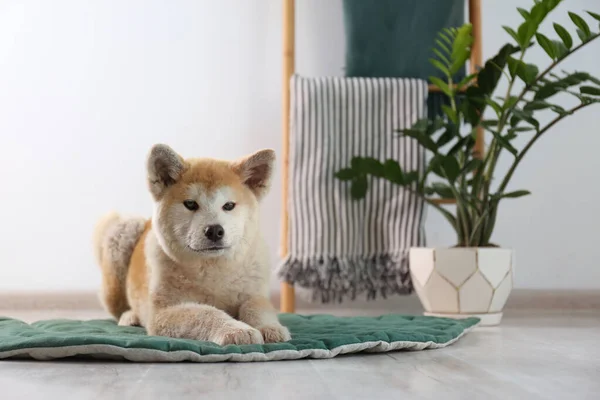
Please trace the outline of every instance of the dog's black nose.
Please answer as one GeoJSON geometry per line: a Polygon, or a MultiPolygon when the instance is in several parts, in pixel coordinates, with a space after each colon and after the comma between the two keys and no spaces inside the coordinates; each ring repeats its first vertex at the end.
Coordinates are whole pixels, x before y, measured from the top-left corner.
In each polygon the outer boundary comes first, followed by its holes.
{"type": "Polygon", "coordinates": [[[225,233],[224,228],[220,225],[211,225],[206,227],[205,232],[204,232],[206,237],[210,240],[214,242],[216,242],[222,239],[225,233]]]}

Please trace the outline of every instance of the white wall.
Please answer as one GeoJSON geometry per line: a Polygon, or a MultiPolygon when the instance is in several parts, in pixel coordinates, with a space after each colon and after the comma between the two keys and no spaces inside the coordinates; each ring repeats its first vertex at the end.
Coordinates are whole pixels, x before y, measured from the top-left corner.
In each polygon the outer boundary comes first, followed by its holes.
{"type": "MultiPolygon", "coordinates": [[[[280,148],[281,42],[281,2],[277,0],[163,0],[91,1],[63,0],[0,1],[0,136],[3,149],[0,164],[2,174],[0,218],[0,290],[95,290],[100,278],[91,254],[90,233],[96,218],[112,209],[149,216],[151,204],[144,182],[144,157],[154,142],[167,142],[186,156],[236,157],[263,147],[280,148]]],[[[593,203],[600,191],[594,183],[600,163],[595,155],[600,142],[597,125],[599,108],[585,111],[561,124],[539,143],[515,176],[513,187],[531,189],[533,197],[503,204],[495,241],[517,249],[517,286],[531,288],[600,288],[600,270],[594,261],[595,229],[600,213],[593,203]]],[[[297,70],[306,75],[343,75],[344,36],[340,0],[302,0],[297,2],[297,70]]],[[[506,39],[500,26],[518,24],[517,0],[484,0],[484,56],[489,57],[506,39]]],[[[264,229],[272,233],[271,246],[275,262],[278,242],[280,186],[278,174],[272,193],[264,203],[264,229]]],[[[454,236],[434,210],[429,210],[426,224],[430,244],[452,244],[454,236]]],[[[599,45],[574,57],[564,68],[586,70],[600,77],[600,50],[599,45]]],[[[568,0],[570,10],[599,9],[596,0],[568,0]]],[[[555,19],[566,20],[565,5],[555,12],[555,19]]],[[[536,51],[530,60],[545,63],[544,56],[536,51]]]]}

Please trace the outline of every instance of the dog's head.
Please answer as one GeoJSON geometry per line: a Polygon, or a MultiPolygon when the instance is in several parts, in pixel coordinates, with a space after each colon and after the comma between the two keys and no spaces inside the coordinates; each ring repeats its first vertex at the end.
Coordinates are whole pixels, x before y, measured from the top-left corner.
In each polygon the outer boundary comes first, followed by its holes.
{"type": "Polygon", "coordinates": [[[170,256],[182,259],[192,259],[196,257],[211,258],[238,254],[240,250],[250,245],[248,236],[256,233],[258,221],[258,203],[269,190],[275,155],[273,150],[262,150],[234,162],[211,159],[184,159],[168,146],[159,143],[151,149],[147,162],[148,182],[150,191],[155,201],[153,225],[160,243],[170,256]]]}

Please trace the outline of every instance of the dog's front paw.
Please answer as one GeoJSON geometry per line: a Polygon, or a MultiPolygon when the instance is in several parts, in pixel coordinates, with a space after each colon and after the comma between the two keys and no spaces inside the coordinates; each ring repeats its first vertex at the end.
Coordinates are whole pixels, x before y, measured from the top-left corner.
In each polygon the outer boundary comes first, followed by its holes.
{"type": "Polygon", "coordinates": [[[222,346],[233,344],[239,345],[250,344],[264,344],[263,337],[258,330],[242,323],[227,325],[220,329],[219,331],[212,341],[222,346]]]}
{"type": "Polygon", "coordinates": [[[132,310],[129,310],[124,313],[121,316],[118,322],[119,327],[120,326],[140,326],[140,321],[139,319],[132,310]]]}
{"type": "Polygon", "coordinates": [[[265,343],[269,343],[284,342],[291,340],[291,336],[289,330],[285,327],[281,325],[272,325],[270,326],[264,326],[259,328],[260,332],[261,333],[265,343]]]}

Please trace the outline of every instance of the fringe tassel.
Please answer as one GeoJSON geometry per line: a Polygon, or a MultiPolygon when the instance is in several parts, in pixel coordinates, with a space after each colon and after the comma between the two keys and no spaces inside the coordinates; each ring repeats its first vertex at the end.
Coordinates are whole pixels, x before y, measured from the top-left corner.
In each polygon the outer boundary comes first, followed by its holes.
{"type": "Polygon", "coordinates": [[[386,298],[391,295],[405,295],[413,292],[408,263],[408,251],[400,255],[391,255],[387,254],[371,257],[342,258],[338,257],[324,257],[296,258],[288,257],[281,266],[278,272],[279,277],[283,280],[311,290],[313,301],[321,301],[322,303],[341,302],[345,299],[355,300],[358,296],[366,294],[367,300],[374,300],[379,296],[386,298]]]}

